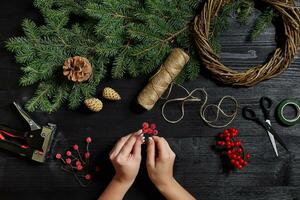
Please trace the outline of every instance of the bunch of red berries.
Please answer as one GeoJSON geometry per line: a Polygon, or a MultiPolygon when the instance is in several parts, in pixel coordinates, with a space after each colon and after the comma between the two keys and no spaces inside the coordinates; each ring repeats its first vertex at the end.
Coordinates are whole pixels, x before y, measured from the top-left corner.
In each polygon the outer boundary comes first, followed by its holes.
{"type": "Polygon", "coordinates": [[[222,149],[222,154],[225,154],[233,167],[237,169],[241,169],[244,167],[248,165],[249,160],[251,156],[245,152],[245,150],[242,144],[242,142],[237,139],[238,134],[238,130],[234,128],[230,128],[225,130],[224,131],[224,132],[219,134],[218,137],[217,142],[217,146],[222,149]]]}
{"type": "Polygon", "coordinates": [[[144,122],[142,125],[142,130],[145,137],[145,141],[147,142],[149,138],[150,137],[156,135],[158,135],[158,130],[156,128],[156,124],[152,123],[144,122]]]}
{"type": "MultiPolygon", "coordinates": [[[[89,173],[90,169],[90,160],[91,154],[89,150],[89,146],[92,141],[92,137],[88,137],[85,139],[86,145],[85,151],[82,155],[80,152],[79,147],[76,143],[70,149],[65,152],[65,158],[61,153],[57,153],[55,156],[56,159],[61,161],[63,165],[62,164],[62,169],[65,171],[72,173],[81,186],[86,186],[88,182],[92,180],[92,175],[89,173]]],[[[95,169],[99,169],[98,165],[95,169]]]]}

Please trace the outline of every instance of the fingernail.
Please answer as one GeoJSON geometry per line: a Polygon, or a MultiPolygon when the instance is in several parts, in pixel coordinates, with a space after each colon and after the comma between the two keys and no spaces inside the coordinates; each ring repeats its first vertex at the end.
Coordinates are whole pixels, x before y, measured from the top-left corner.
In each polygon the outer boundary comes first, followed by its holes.
{"type": "Polygon", "coordinates": [[[143,133],[142,129],[139,130],[134,134],[138,135],[143,133]]]}
{"type": "Polygon", "coordinates": [[[153,138],[151,137],[149,137],[148,140],[148,142],[153,142],[153,138]]]}

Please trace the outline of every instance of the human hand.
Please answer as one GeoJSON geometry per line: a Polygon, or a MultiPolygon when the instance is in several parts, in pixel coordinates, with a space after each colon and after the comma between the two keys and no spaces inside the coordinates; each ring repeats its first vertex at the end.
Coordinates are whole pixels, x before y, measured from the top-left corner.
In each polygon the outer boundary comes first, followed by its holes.
{"type": "Polygon", "coordinates": [[[110,159],[115,169],[116,173],[114,177],[115,180],[121,183],[126,185],[131,186],[135,179],[138,173],[140,167],[141,159],[141,146],[143,142],[142,140],[143,140],[142,130],[139,130],[138,132],[127,135],[123,137],[119,140],[111,151],[109,155],[110,155],[110,159]]]}
{"type": "Polygon", "coordinates": [[[175,159],[175,154],[171,149],[168,143],[164,138],[156,136],[154,136],[149,138],[149,140],[147,148],[147,160],[146,162],[148,174],[151,180],[158,189],[161,187],[172,184],[175,180],[173,176],[173,167],[175,159]]]}

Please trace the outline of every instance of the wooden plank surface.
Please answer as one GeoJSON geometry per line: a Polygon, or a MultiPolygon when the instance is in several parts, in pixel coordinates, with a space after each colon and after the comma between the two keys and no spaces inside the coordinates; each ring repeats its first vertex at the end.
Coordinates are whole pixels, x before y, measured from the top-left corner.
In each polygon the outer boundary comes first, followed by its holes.
{"type": "MultiPolygon", "coordinates": [[[[88,188],[81,188],[76,182],[73,177],[61,171],[58,163],[52,159],[47,164],[38,165],[4,151],[0,150],[0,200],[29,199],[33,200],[48,199],[96,199],[107,184],[113,173],[112,167],[107,160],[107,154],[116,140],[124,134],[137,129],[143,121],[152,121],[156,123],[162,136],[166,137],[177,155],[175,169],[175,176],[197,199],[228,200],[242,199],[300,200],[300,125],[289,127],[283,127],[275,119],[273,110],[271,121],[274,127],[288,145],[290,150],[289,155],[279,146],[280,158],[275,157],[267,136],[263,129],[252,122],[243,119],[240,112],[242,107],[246,105],[258,107],[259,98],[265,95],[271,97],[275,104],[286,98],[300,98],[299,78],[300,74],[300,60],[299,55],[289,69],[279,76],[268,81],[263,82],[254,87],[246,88],[226,87],[214,82],[204,69],[198,79],[184,84],[188,89],[205,88],[209,95],[209,103],[215,103],[225,95],[231,95],[237,98],[240,104],[238,116],[232,125],[240,130],[240,136],[252,156],[250,165],[243,170],[229,174],[223,172],[221,160],[212,147],[215,142],[215,136],[222,130],[209,127],[198,116],[200,105],[190,104],[186,106],[186,116],[179,124],[170,124],[163,120],[161,113],[161,100],[153,110],[141,113],[136,111],[134,99],[146,83],[148,77],[143,77],[136,79],[112,80],[108,79],[99,85],[98,92],[107,85],[117,89],[123,98],[121,102],[115,103],[106,103],[103,111],[96,114],[87,113],[83,108],[73,111],[64,108],[53,114],[37,112],[31,114],[34,119],[43,125],[48,122],[57,123],[58,129],[53,152],[59,151],[64,147],[81,142],[88,134],[94,138],[92,150],[94,156],[93,160],[100,163],[103,168],[99,177],[88,188]]],[[[31,97],[35,87],[21,88],[18,84],[18,80],[21,75],[20,65],[16,64],[13,55],[9,54],[2,45],[9,37],[23,35],[20,26],[23,18],[31,18],[41,24],[42,20],[37,10],[33,8],[31,0],[0,1],[0,81],[0,119],[2,123],[24,130],[27,126],[18,115],[11,104],[13,100],[23,103],[31,97]]],[[[224,63],[236,69],[241,70],[256,64],[262,64],[276,46],[273,26],[269,27],[257,40],[251,43],[244,41],[248,34],[248,28],[233,23],[231,29],[221,35],[222,52],[221,56],[224,63]]],[[[148,179],[144,163],[136,182],[127,195],[125,199],[136,200],[163,199],[148,179]]],[[[167,114],[171,117],[176,117],[180,111],[178,105],[170,105],[167,114]]],[[[181,90],[175,89],[173,95],[178,96],[182,95],[181,90]]],[[[298,6],[300,1],[296,0],[298,6]]]]}

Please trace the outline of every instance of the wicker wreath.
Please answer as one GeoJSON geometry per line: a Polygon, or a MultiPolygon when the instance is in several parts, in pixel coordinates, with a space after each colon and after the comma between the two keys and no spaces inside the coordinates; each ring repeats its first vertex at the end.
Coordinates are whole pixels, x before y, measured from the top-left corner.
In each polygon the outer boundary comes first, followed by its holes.
{"type": "Polygon", "coordinates": [[[283,46],[276,49],[272,58],[264,64],[255,66],[247,70],[240,72],[231,69],[222,64],[219,57],[213,50],[209,42],[210,30],[210,25],[213,19],[224,5],[230,1],[226,0],[207,0],[202,10],[196,18],[194,22],[195,40],[198,51],[203,62],[207,69],[213,74],[214,78],[228,85],[252,86],[264,80],[269,79],[280,74],[289,66],[297,52],[300,41],[300,12],[295,6],[294,0],[262,0],[265,2],[273,6],[277,12],[282,16],[286,38],[286,40],[283,46]]]}

